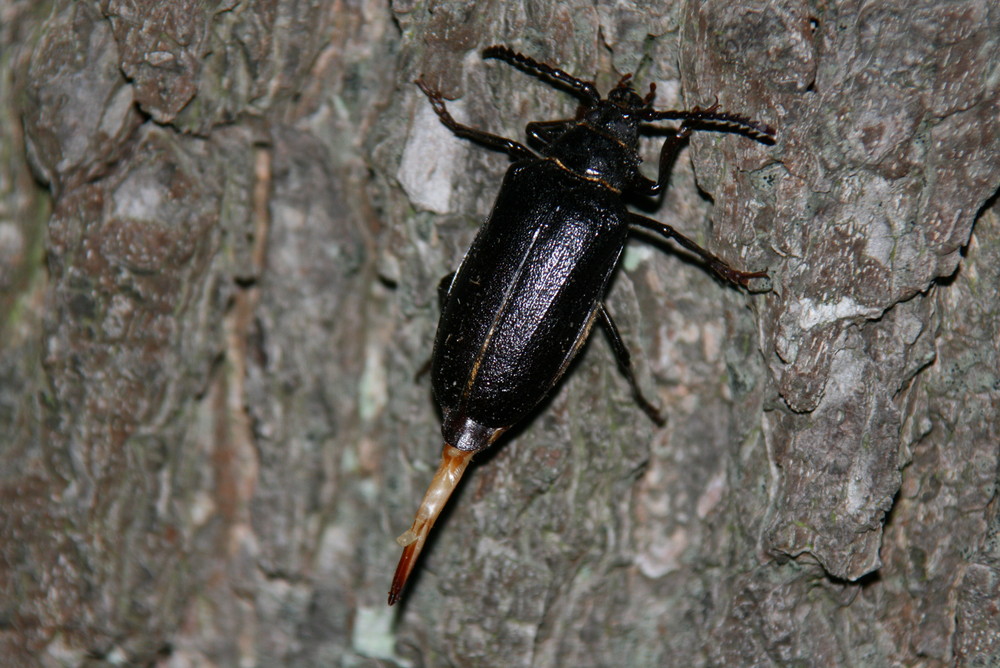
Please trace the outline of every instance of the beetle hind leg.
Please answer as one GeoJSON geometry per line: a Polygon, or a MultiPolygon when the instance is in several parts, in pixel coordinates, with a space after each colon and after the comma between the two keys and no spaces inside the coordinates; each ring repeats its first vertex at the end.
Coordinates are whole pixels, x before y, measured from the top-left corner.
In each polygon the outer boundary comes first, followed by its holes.
{"type": "Polygon", "coordinates": [[[598,311],[601,323],[614,351],[620,370],[631,387],[634,398],[641,408],[653,422],[660,426],[665,425],[665,420],[656,406],[646,399],[636,380],[631,362],[631,355],[622,339],[619,331],[603,303],[598,305],[598,311]]]}

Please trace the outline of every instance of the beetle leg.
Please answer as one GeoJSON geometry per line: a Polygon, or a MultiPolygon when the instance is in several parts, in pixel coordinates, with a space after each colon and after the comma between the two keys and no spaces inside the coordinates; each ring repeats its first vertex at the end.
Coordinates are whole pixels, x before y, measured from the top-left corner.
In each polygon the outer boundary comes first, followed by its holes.
{"type": "Polygon", "coordinates": [[[519,143],[501,136],[489,133],[458,123],[448,111],[440,92],[432,89],[421,79],[417,79],[415,83],[428,98],[435,112],[442,123],[457,136],[468,139],[482,145],[487,148],[506,153],[513,159],[518,160],[536,158],[535,154],[526,147],[519,143]]]}
{"type": "Polygon", "coordinates": [[[439,306],[441,310],[443,310],[448,298],[453,280],[457,272],[453,271],[441,278],[437,288],[439,300],[439,306]]]}
{"type": "Polygon", "coordinates": [[[638,173],[632,184],[630,190],[642,196],[655,197],[661,193],[669,180],[678,152],[691,133],[691,128],[683,124],[672,135],[665,140],[661,148],[658,169],[657,181],[654,181],[638,173]]]}
{"type": "Polygon", "coordinates": [[[735,269],[722,260],[700,246],[692,240],[677,232],[673,227],[638,214],[630,213],[631,224],[656,232],[668,239],[672,239],[683,247],[695,253],[704,260],[713,271],[726,280],[747,288],[751,279],[758,278],[768,279],[768,275],[766,271],[756,272],[746,272],[735,269]]]}
{"type": "Polygon", "coordinates": [[[660,426],[664,425],[665,421],[656,407],[645,398],[635,378],[631,362],[631,356],[618,330],[605,305],[602,303],[598,305],[599,318],[615,354],[620,370],[630,385],[635,399],[641,408],[653,422],[660,426]]]}
{"type": "Polygon", "coordinates": [[[525,130],[530,142],[538,146],[543,147],[548,145],[569,126],[576,123],[576,119],[562,119],[559,120],[532,122],[527,125],[525,130]]]}
{"type": "Polygon", "coordinates": [[[682,124],[680,128],[676,131],[674,135],[665,140],[661,148],[656,185],[657,192],[664,188],[667,184],[678,154],[682,146],[687,140],[691,133],[691,128],[682,124]]]}

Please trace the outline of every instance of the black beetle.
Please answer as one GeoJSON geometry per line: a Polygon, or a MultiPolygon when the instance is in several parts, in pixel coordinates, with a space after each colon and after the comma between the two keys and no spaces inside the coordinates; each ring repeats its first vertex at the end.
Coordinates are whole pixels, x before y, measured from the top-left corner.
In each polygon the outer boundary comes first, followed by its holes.
{"type": "Polygon", "coordinates": [[[652,109],[655,85],[644,98],[633,90],[626,74],[604,100],[594,85],[500,45],[484,49],[483,57],[501,60],[579,98],[582,104],[576,118],[530,123],[525,128],[531,142],[541,148],[540,157],[518,142],[461,125],[448,112],[440,93],[417,81],[442,123],[458,136],[508,154],[513,161],[506,174],[493,209],[456,272],[442,281],[442,310],[432,356],[432,388],[443,413],[443,458],[410,529],[396,540],[404,548],[390,588],[388,604],[396,603],[434,522],[461,477],[473,454],[487,447],[540,403],[563,375],[598,320],[605,327],[621,368],[642,408],[659,423],[657,410],[643,398],[634,380],[627,351],[603,303],[608,282],[619,261],[632,226],[654,231],[700,256],[721,277],[746,287],[752,278],[768,279],[766,272],[742,272],[731,267],[667,225],[627,211],[625,199],[630,196],[655,196],[663,190],[679,149],[693,128],[703,127],[739,133],[766,143],[773,143],[774,131],[766,125],[718,111],[718,105],[681,111],[652,109]],[[656,182],[640,174],[638,146],[642,122],[678,119],[682,124],[663,144],[656,182]]]}

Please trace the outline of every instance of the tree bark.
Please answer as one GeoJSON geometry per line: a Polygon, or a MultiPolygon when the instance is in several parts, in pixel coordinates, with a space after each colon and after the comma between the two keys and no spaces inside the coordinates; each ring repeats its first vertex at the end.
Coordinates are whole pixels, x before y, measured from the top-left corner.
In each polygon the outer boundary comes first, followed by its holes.
{"type": "MultiPolygon", "coordinates": [[[[1000,9],[995,2],[844,2],[412,3],[53,1],[46,5],[14,0],[0,23],[0,499],[0,653],[7,665],[970,666],[1000,664],[1000,526],[996,496],[1000,439],[1000,9]],[[608,88],[630,71],[639,91],[656,82],[658,108],[712,105],[777,127],[774,147],[724,133],[696,133],[678,162],[657,216],[743,270],[768,269],[774,290],[753,296],[719,282],[689,255],[646,237],[631,241],[608,298],[644,388],[668,418],[659,429],[638,409],[603,337],[596,336],[549,402],[475,463],[437,526],[401,605],[384,605],[401,531],[408,526],[441,452],[439,419],[425,374],[438,313],[437,285],[458,263],[495,196],[508,160],[449,134],[412,82],[419,76],[443,91],[456,118],[520,141],[527,121],[572,117],[573,99],[477,51],[498,42],[608,88]]],[[[642,145],[650,173],[662,134],[642,145]]]]}

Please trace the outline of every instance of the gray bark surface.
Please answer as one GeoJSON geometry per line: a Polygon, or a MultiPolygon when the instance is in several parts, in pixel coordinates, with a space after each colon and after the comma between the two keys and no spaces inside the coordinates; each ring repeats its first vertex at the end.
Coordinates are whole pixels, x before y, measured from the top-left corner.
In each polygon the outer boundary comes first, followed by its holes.
{"type": "MultiPolygon", "coordinates": [[[[381,3],[9,0],[0,13],[0,666],[204,665],[313,666],[1000,666],[1000,522],[997,499],[1000,423],[1000,10],[993,0],[847,2],[381,3]],[[422,74],[464,123],[523,141],[526,122],[572,116],[574,100],[477,51],[499,42],[608,88],[631,71],[640,90],[656,81],[659,108],[718,105],[778,128],[773,148],[722,133],[696,133],[680,158],[657,216],[743,270],[769,270],[774,291],[754,296],[721,283],[683,252],[644,237],[631,242],[608,299],[646,390],[668,417],[659,429],[638,409],[600,334],[538,413],[474,464],[438,526],[401,605],[384,604],[399,549],[392,539],[407,527],[440,456],[439,422],[425,374],[438,315],[437,282],[456,267],[495,196],[508,160],[448,134],[412,81],[422,74]]],[[[649,174],[662,136],[643,144],[649,174]]]]}

